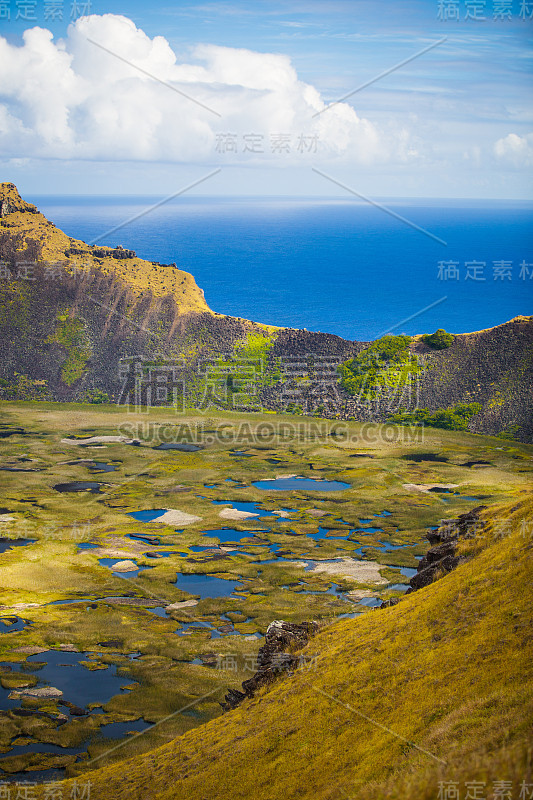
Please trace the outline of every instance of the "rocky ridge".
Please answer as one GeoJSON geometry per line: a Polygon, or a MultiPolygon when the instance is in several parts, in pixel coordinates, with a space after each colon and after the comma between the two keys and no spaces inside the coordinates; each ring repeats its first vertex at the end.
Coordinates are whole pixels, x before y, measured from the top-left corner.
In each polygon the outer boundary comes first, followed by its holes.
{"type": "Polygon", "coordinates": [[[202,399],[209,367],[221,357],[231,363],[242,352],[247,359],[246,345],[250,339],[263,337],[268,346],[259,358],[250,406],[235,407],[232,393],[224,385],[209,399],[215,408],[234,410],[264,410],[381,423],[400,409],[426,408],[431,412],[460,403],[480,402],[482,409],[468,424],[472,432],[491,435],[509,431],[509,437],[533,442],[533,317],[519,317],[489,330],[453,336],[453,343],[447,350],[433,351],[415,336],[410,347],[423,366],[408,398],[400,391],[371,403],[348,395],[338,383],[337,366],[363,350],[369,343],[345,340],[332,334],[269,326],[212,312],[191,275],[175,266],[139,259],[133,250],[93,245],[68,237],[21,197],[13,183],[0,183],[0,263],[3,271],[0,283],[0,335],[3,346],[0,392],[2,399],[29,400],[85,401],[95,391],[122,405],[131,402],[139,375],[143,374],[141,405],[169,405],[168,400],[155,399],[160,370],[173,377],[176,393],[193,391],[185,405],[195,408],[202,399]]]}
{"type": "Polygon", "coordinates": [[[483,505],[477,507],[455,519],[445,520],[437,530],[428,530],[426,537],[432,546],[426,553],[420,561],[417,568],[417,574],[410,579],[410,592],[415,591],[429,585],[439,578],[455,569],[460,564],[462,559],[457,553],[458,544],[461,539],[473,538],[483,530],[485,524],[480,518],[481,512],[487,508],[483,505]]]}

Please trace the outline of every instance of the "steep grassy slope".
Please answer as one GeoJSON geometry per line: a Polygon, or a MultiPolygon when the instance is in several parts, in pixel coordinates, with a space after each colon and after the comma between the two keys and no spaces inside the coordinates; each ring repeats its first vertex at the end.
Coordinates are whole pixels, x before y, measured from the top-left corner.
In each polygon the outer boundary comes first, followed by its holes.
{"type": "MultiPolygon", "coordinates": [[[[126,283],[136,295],[149,291],[156,297],[172,296],[178,304],[182,313],[209,311],[203,292],[196,284],[193,276],[172,266],[166,266],[134,257],[116,258],[112,249],[98,245],[92,247],[81,241],[69,237],[43,216],[35,206],[23,201],[13,183],[0,183],[0,235],[5,234],[38,244],[40,261],[66,268],[71,274],[74,270],[86,272],[97,267],[104,275],[112,275],[116,280],[126,283]]],[[[50,271],[47,279],[53,280],[50,271]]]]}
{"type": "MultiPolygon", "coordinates": [[[[466,796],[465,781],[487,782],[483,793],[474,796],[494,798],[495,781],[512,781],[512,794],[498,796],[519,798],[520,782],[532,783],[531,722],[533,718],[531,649],[533,636],[531,591],[533,499],[523,493],[507,504],[483,512],[487,525],[482,534],[461,544],[462,553],[472,558],[440,581],[407,597],[396,606],[332,625],[318,634],[307,647],[307,654],[316,656],[313,668],[303,668],[233,711],[148,754],[90,773],[91,797],[100,800],[208,800],[268,800],[356,798],[374,800],[378,798],[434,800],[439,796],[439,781],[459,781],[460,797],[466,796]]],[[[72,788],[71,780],[63,786],[65,797],[72,788]]]]}

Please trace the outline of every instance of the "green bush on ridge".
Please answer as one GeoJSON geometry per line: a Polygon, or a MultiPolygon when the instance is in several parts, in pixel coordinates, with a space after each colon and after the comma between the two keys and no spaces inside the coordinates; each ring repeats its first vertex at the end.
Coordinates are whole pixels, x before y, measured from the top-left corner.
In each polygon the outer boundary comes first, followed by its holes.
{"type": "Polygon", "coordinates": [[[420,369],[416,356],[410,352],[411,337],[404,335],[395,336],[387,335],[375,341],[353,358],[340,365],[337,369],[340,376],[340,385],[352,396],[358,395],[362,399],[372,398],[384,388],[393,389],[406,384],[420,369]]]}
{"type": "Polygon", "coordinates": [[[451,430],[467,430],[470,419],[482,410],[481,404],[476,402],[470,403],[460,403],[446,409],[439,409],[431,414],[428,409],[421,409],[411,412],[404,411],[393,415],[387,419],[388,422],[413,425],[424,425],[451,430]]]}
{"type": "Polygon", "coordinates": [[[445,349],[451,346],[454,341],[454,336],[443,329],[439,329],[432,334],[425,334],[421,337],[423,342],[434,349],[439,350],[445,349]]]}

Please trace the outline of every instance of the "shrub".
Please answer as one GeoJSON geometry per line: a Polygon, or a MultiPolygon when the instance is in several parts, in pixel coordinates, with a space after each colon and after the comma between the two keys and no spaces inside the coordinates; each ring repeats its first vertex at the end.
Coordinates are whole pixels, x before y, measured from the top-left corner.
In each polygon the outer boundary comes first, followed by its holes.
{"type": "Polygon", "coordinates": [[[362,399],[375,398],[381,389],[394,390],[406,385],[419,370],[417,359],[410,351],[411,337],[404,335],[397,336],[387,335],[373,342],[356,356],[340,365],[337,370],[340,376],[340,385],[352,396],[358,395],[362,399]]]}
{"type": "Polygon", "coordinates": [[[443,329],[439,329],[432,334],[426,334],[422,336],[422,341],[426,344],[434,349],[439,350],[445,349],[451,346],[454,340],[454,336],[443,329]]]}
{"type": "Polygon", "coordinates": [[[98,404],[109,403],[109,396],[107,393],[95,388],[86,390],[84,397],[84,401],[90,403],[94,404],[98,404]]]}
{"type": "Polygon", "coordinates": [[[389,417],[388,422],[413,425],[428,425],[426,426],[452,430],[467,430],[470,419],[482,410],[482,405],[476,402],[470,403],[460,403],[446,409],[439,409],[432,414],[426,409],[419,409],[413,412],[400,412],[389,417]]]}

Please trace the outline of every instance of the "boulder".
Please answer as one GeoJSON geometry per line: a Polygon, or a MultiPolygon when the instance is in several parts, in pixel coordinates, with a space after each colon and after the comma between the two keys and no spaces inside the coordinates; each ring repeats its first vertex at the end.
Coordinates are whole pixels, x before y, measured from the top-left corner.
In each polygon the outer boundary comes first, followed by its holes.
{"type": "Polygon", "coordinates": [[[26,688],[21,691],[14,691],[9,694],[9,699],[16,699],[20,697],[29,697],[43,699],[53,699],[61,697],[64,693],[62,691],[54,687],[43,687],[41,688],[26,688]]]}
{"type": "Polygon", "coordinates": [[[225,695],[225,702],[220,704],[225,711],[231,710],[241,703],[246,697],[252,697],[258,689],[275,681],[280,674],[294,669],[300,660],[294,651],[303,648],[308,642],[310,637],[316,633],[319,627],[317,622],[291,623],[280,620],[275,620],[269,625],[265,637],[265,644],[259,649],[257,660],[258,669],[252,677],[242,683],[244,693],[232,689],[225,695]]]}

